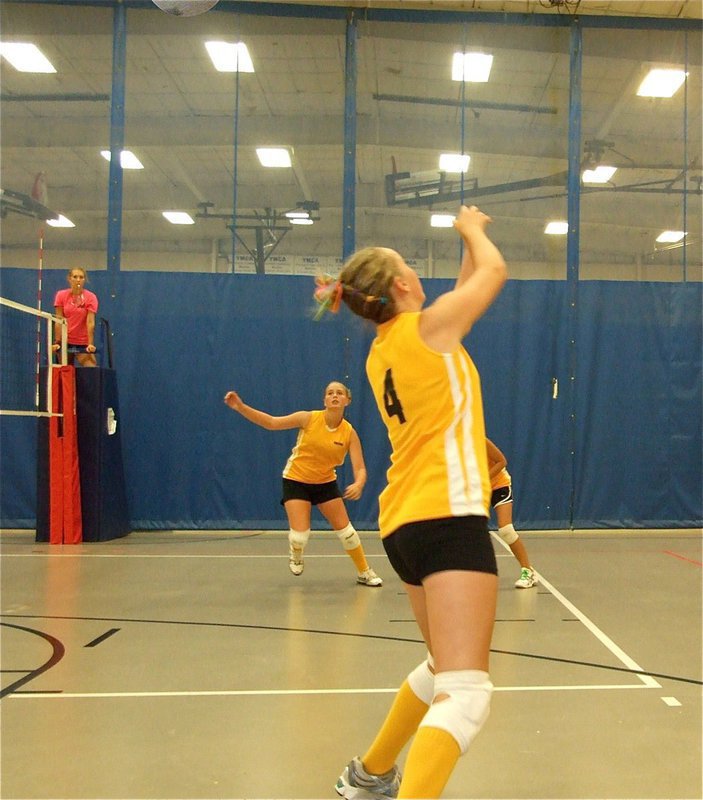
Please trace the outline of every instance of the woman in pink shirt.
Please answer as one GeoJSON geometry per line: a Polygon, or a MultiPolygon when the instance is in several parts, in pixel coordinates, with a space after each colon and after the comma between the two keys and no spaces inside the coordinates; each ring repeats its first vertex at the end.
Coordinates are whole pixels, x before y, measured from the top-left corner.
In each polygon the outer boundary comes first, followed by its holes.
{"type": "MultiPolygon", "coordinates": [[[[69,288],[57,291],[54,301],[55,315],[67,319],[68,335],[68,343],[70,350],[69,363],[72,363],[74,354],[79,365],[90,367],[98,366],[95,355],[96,349],[94,342],[95,318],[98,308],[98,300],[95,294],[84,288],[87,278],[86,272],[81,267],[68,271],[68,280],[69,288]]],[[[57,351],[60,346],[60,327],[57,323],[55,327],[55,342],[52,350],[57,351]]]]}

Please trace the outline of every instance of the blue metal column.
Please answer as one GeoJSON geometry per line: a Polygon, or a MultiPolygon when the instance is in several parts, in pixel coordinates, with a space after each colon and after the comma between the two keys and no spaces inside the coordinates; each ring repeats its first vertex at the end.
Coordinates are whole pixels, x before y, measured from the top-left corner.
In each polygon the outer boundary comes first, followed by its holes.
{"type": "Polygon", "coordinates": [[[576,445],[577,439],[576,396],[577,346],[576,337],[578,314],[579,263],[580,255],[580,174],[581,170],[582,76],[583,36],[579,20],[574,18],[571,28],[570,52],[569,130],[568,135],[567,211],[568,215],[567,250],[567,276],[569,359],[569,392],[570,414],[569,435],[570,439],[569,454],[571,465],[571,481],[569,510],[570,526],[573,530],[574,507],[576,480],[576,445]]]}
{"type": "Polygon", "coordinates": [[[235,273],[236,249],[236,239],[237,235],[236,230],[238,194],[238,150],[240,83],[240,77],[239,64],[237,59],[237,70],[235,74],[235,102],[233,124],[233,174],[232,215],[230,228],[231,234],[231,273],[235,273]]]}
{"type": "Polygon", "coordinates": [[[116,293],[117,276],[120,270],[122,237],[122,203],[123,173],[121,163],[121,154],[124,144],[126,63],[126,7],[120,2],[115,6],[113,20],[113,42],[112,87],[110,113],[110,150],[111,156],[109,170],[107,252],[107,269],[110,276],[110,289],[112,298],[116,293]]]}
{"type": "Polygon", "coordinates": [[[357,56],[358,34],[357,23],[353,10],[347,19],[346,38],[345,71],[344,146],[343,197],[343,251],[342,255],[345,260],[354,252],[356,240],[355,231],[355,212],[356,198],[355,194],[356,176],[356,151],[357,135],[356,112],[357,68],[357,56]]]}

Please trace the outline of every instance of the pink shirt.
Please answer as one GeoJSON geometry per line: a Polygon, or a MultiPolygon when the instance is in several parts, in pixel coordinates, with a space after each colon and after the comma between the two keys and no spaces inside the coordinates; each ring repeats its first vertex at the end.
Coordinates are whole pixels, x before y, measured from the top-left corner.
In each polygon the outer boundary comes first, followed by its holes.
{"type": "Polygon", "coordinates": [[[80,295],[74,296],[69,288],[57,291],[54,301],[54,307],[62,309],[63,314],[67,321],[68,329],[68,344],[86,345],[89,343],[86,320],[89,312],[97,313],[98,307],[98,300],[96,294],[84,289],[80,295]]]}

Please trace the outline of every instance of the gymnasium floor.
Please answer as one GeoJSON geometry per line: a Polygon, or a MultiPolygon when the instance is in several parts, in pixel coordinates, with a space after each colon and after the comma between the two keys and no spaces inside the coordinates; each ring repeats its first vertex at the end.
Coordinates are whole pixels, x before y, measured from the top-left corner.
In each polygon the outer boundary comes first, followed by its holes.
{"type": "MultiPolygon", "coordinates": [[[[336,798],[333,783],[348,760],[365,749],[384,715],[397,685],[424,655],[401,585],[391,572],[375,532],[361,535],[371,564],[386,581],[380,590],[355,585],[353,566],[330,533],[315,532],[307,550],[305,573],[297,579],[288,572],[284,532],[141,532],[113,542],[61,547],[35,544],[33,531],[4,531],[0,536],[2,699],[1,707],[1,798],[268,798],[336,798]]],[[[528,532],[523,538],[543,582],[534,590],[514,590],[518,562],[496,541],[501,578],[491,669],[495,690],[489,721],[453,774],[445,798],[702,798],[701,730],[702,558],[700,531],[528,532]]]]}

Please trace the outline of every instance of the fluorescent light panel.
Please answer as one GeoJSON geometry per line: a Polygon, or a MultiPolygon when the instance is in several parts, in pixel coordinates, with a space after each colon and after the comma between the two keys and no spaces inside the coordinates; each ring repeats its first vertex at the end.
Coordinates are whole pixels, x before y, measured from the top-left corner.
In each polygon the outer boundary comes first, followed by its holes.
{"type": "Polygon", "coordinates": [[[468,170],[470,162],[470,156],[466,154],[457,154],[445,153],[440,155],[439,164],[439,169],[446,172],[459,173],[466,173],[468,170]]]}
{"type": "Polygon", "coordinates": [[[582,177],[582,181],[585,183],[594,183],[596,184],[607,183],[612,177],[618,168],[601,165],[591,170],[584,170],[582,177]]]}
{"type": "Polygon", "coordinates": [[[168,221],[175,225],[189,225],[194,224],[194,220],[187,212],[177,211],[163,211],[162,214],[168,221]]]}
{"type": "Polygon", "coordinates": [[[314,224],[314,221],[308,217],[303,218],[301,217],[295,217],[293,218],[289,217],[290,224],[301,225],[310,225],[314,224]]]}
{"type": "Polygon", "coordinates": [[[58,219],[47,220],[47,224],[52,227],[69,228],[75,227],[75,224],[69,219],[60,213],[58,219]]]}
{"type": "Polygon", "coordinates": [[[273,148],[268,148],[262,147],[256,148],[256,152],[262,166],[278,168],[285,167],[291,167],[291,159],[289,149],[279,147],[273,148]]]}
{"type": "MultiPolygon", "coordinates": [[[[120,162],[123,169],[144,169],[143,165],[135,155],[130,150],[122,150],[120,156],[120,162]]],[[[101,154],[108,162],[111,161],[111,150],[100,150],[101,154]]]]}
{"type": "Polygon", "coordinates": [[[431,227],[440,228],[452,228],[455,218],[455,216],[448,214],[432,214],[430,219],[430,223],[431,227]]]}
{"type": "Polygon", "coordinates": [[[36,73],[55,73],[57,71],[36,45],[29,43],[16,43],[2,42],[0,45],[0,55],[4,57],[15,69],[21,72],[36,73]]]}
{"type": "Polygon", "coordinates": [[[554,235],[564,235],[568,233],[568,221],[561,221],[555,220],[549,222],[546,226],[544,232],[545,234],[554,235]]]}
{"type": "Polygon", "coordinates": [[[453,57],[452,66],[452,80],[456,81],[473,82],[488,82],[494,56],[475,52],[469,53],[456,52],[453,57]]]}
{"type": "Polygon", "coordinates": [[[675,243],[681,241],[685,236],[685,232],[681,231],[665,230],[656,238],[656,242],[661,243],[675,243]]]}
{"type": "Polygon", "coordinates": [[[212,61],[216,69],[221,72],[239,72],[254,73],[254,68],[252,60],[247,48],[243,42],[234,43],[219,41],[207,41],[205,46],[212,61]]]}
{"type": "Polygon", "coordinates": [[[671,68],[652,68],[640,85],[637,91],[637,96],[660,97],[668,98],[673,96],[683,83],[687,74],[684,70],[671,68]]]}

